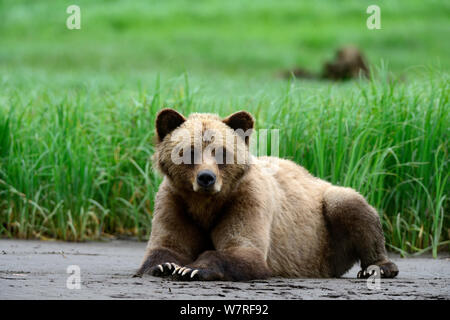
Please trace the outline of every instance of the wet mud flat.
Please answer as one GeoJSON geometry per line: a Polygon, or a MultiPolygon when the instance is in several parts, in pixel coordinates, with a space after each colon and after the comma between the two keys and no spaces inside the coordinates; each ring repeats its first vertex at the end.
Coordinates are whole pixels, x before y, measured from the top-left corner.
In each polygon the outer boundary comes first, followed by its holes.
{"type": "Polygon", "coordinates": [[[345,299],[439,299],[450,300],[450,254],[441,254],[437,260],[426,255],[405,259],[392,254],[393,261],[399,266],[400,274],[396,279],[381,279],[378,289],[372,280],[372,290],[367,284],[367,280],[355,279],[360,267],[356,265],[340,279],[288,279],[274,278],[241,283],[229,282],[179,282],[148,276],[141,278],[132,278],[133,274],[141,262],[146,246],[145,242],[123,241],[73,243],[53,241],[1,240],[0,242],[0,299],[193,299],[197,300],[208,299],[345,299]],[[79,270],[80,288],[71,288],[76,281],[73,277],[74,268],[79,270]]]}

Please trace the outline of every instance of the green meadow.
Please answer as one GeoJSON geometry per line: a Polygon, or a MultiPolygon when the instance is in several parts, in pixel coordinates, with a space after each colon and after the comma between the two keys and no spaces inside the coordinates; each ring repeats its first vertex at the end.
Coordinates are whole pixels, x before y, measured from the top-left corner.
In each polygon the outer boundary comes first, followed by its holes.
{"type": "Polygon", "coordinates": [[[365,0],[317,1],[177,1],[100,1],[0,0],[0,237],[58,239],[77,241],[115,237],[135,237],[145,240],[150,232],[154,197],[161,179],[152,166],[155,115],[162,107],[172,107],[187,115],[192,112],[212,112],[225,116],[237,110],[248,110],[255,116],[258,129],[280,129],[280,157],[292,159],[316,175],[336,184],[353,187],[362,193],[379,212],[389,249],[404,255],[450,250],[448,141],[449,137],[450,4],[444,1],[394,0],[377,2],[381,9],[381,30],[368,30],[366,8],[373,3],[365,0]],[[358,46],[366,56],[372,71],[371,80],[361,79],[339,82],[279,78],[280,71],[299,66],[318,73],[323,62],[332,59],[337,48],[349,44],[358,46]],[[81,9],[81,30],[68,30],[66,7],[76,3],[81,9]]]}

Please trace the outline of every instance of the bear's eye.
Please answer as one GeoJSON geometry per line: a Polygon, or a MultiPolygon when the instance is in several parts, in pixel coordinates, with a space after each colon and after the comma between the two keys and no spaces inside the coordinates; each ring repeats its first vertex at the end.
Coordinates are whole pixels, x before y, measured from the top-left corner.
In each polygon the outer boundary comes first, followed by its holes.
{"type": "Polygon", "coordinates": [[[194,165],[195,163],[195,150],[193,149],[191,149],[190,156],[190,163],[188,164],[194,165]]]}
{"type": "Polygon", "coordinates": [[[180,149],[179,156],[182,157],[183,161],[182,163],[188,165],[194,165],[195,163],[195,151],[193,148],[189,148],[190,151],[185,152],[187,153],[185,155],[183,149],[180,149]]]}
{"type": "Polygon", "coordinates": [[[216,163],[219,167],[225,166],[227,163],[227,156],[230,162],[231,158],[232,159],[230,154],[227,153],[226,149],[222,148],[218,148],[213,151],[216,163]]]}

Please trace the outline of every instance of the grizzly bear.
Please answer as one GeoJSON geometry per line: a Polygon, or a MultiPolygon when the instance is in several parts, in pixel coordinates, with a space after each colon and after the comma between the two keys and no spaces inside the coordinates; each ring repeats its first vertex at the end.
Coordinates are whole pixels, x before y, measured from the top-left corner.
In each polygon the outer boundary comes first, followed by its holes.
{"type": "Polygon", "coordinates": [[[380,277],[391,278],[398,274],[397,266],[388,260],[381,223],[377,213],[358,192],[349,188],[335,186],[311,175],[307,170],[293,162],[275,157],[257,157],[250,154],[250,134],[254,127],[254,118],[246,111],[237,112],[223,119],[213,114],[195,113],[186,118],[173,109],[162,109],[156,117],[156,148],[154,156],[154,163],[164,177],[156,196],[151,233],[145,256],[136,276],[147,274],[161,277],[168,276],[177,280],[206,280],[243,281],[273,277],[295,277],[320,278],[339,277],[346,272],[359,260],[362,268],[357,278],[365,278],[370,276],[366,269],[371,265],[379,265],[380,277]]]}
{"type": "Polygon", "coordinates": [[[365,59],[361,52],[357,48],[350,46],[346,47],[343,47],[336,52],[335,60],[329,62],[325,62],[322,73],[322,78],[333,80],[345,80],[354,78],[358,78],[360,75],[364,77],[369,78],[370,76],[370,72],[365,59]]]}

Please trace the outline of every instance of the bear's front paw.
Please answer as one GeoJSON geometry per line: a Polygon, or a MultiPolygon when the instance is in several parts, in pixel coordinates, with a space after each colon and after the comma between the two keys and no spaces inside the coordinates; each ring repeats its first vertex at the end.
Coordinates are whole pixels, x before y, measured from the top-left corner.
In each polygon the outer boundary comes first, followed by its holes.
{"type": "Polygon", "coordinates": [[[171,277],[173,280],[184,281],[202,281],[221,280],[223,277],[223,275],[213,271],[205,269],[199,269],[187,267],[177,267],[173,272],[171,277]]]}
{"type": "Polygon", "coordinates": [[[156,265],[150,269],[149,274],[153,276],[162,277],[168,276],[172,274],[173,270],[180,268],[177,264],[168,262],[165,263],[156,265]]]}
{"type": "MultiPolygon", "coordinates": [[[[393,278],[397,276],[399,272],[397,266],[392,262],[388,261],[374,266],[378,266],[381,278],[393,278]]],[[[365,269],[358,272],[357,277],[359,279],[366,279],[370,277],[372,275],[376,275],[377,271],[373,268],[369,273],[368,269],[371,267],[369,265],[369,267],[365,269]]]]}

